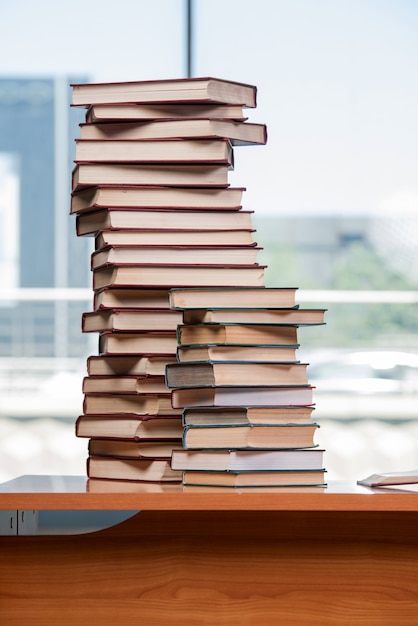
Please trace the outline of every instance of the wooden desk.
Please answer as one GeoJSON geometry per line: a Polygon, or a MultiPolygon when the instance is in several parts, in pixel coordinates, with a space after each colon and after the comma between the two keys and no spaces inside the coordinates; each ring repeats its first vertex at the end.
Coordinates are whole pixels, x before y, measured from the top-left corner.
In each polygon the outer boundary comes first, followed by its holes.
{"type": "Polygon", "coordinates": [[[210,626],[329,625],[343,626],[397,626],[418,624],[418,494],[380,491],[342,483],[331,484],[326,490],[298,489],[272,491],[184,490],[179,486],[165,487],[103,481],[88,481],[83,477],[22,477],[0,486],[0,509],[141,511],[114,527],[87,534],[0,537],[0,620],[6,626],[33,624],[45,626],[90,625],[210,626]]]}

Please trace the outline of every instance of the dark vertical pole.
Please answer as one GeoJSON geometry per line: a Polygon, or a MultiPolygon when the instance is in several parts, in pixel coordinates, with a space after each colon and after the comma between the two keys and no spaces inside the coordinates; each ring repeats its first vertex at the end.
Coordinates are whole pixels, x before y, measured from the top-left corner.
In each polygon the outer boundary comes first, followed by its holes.
{"type": "Polygon", "coordinates": [[[186,0],[187,25],[186,30],[186,38],[187,60],[187,78],[192,78],[192,50],[193,36],[192,21],[193,17],[192,10],[192,0],[186,0]]]}

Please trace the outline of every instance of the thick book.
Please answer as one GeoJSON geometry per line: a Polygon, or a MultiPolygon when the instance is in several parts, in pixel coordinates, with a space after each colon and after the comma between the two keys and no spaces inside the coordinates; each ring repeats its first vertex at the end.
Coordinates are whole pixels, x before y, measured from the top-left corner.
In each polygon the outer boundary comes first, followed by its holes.
{"type": "Polygon", "coordinates": [[[135,123],[112,123],[80,124],[80,139],[163,139],[192,138],[199,139],[214,138],[229,139],[232,145],[242,146],[247,145],[264,145],[267,141],[267,130],[265,124],[231,121],[233,120],[207,119],[182,119],[167,121],[155,121],[135,123]]]}
{"type": "Polygon", "coordinates": [[[256,426],[252,425],[240,426],[221,426],[216,424],[208,426],[186,426],[183,435],[183,448],[188,449],[243,449],[300,448],[315,447],[314,437],[318,424],[292,425],[268,425],[256,426]]]}
{"type": "Polygon", "coordinates": [[[74,166],[72,173],[72,190],[76,191],[83,188],[101,185],[116,185],[123,186],[132,185],[137,186],[141,185],[150,186],[156,185],[174,187],[182,186],[189,187],[228,187],[228,177],[229,165],[205,165],[147,164],[103,163],[79,163],[74,166]]]}
{"type": "Polygon", "coordinates": [[[179,363],[214,362],[257,362],[264,363],[279,362],[299,362],[296,356],[297,346],[253,346],[202,344],[203,345],[183,346],[179,346],[177,350],[177,360],[179,363]]]}
{"type": "Polygon", "coordinates": [[[87,478],[123,480],[154,482],[181,482],[182,473],[172,470],[169,460],[126,459],[112,457],[89,456],[87,462],[87,478]]]}
{"type": "Polygon", "coordinates": [[[166,369],[166,383],[168,388],[180,388],[236,386],[255,386],[304,385],[308,384],[307,369],[307,363],[287,363],[237,362],[227,363],[217,362],[206,362],[167,364],[166,369]]]}
{"type": "Polygon", "coordinates": [[[79,416],[76,421],[76,436],[82,438],[123,439],[137,441],[137,440],[144,441],[166,440],[176,444],[182,439],[183,429],[181,422],[181,417],[176,415],[154,415],[152,414],[140,415],[134,413],[117,414],[98,414],[84,414],[79,416]]]}
{"type": "Polygon", "coordinates": [[[244,189],[231,187],[223,188],[172,187],[142,186],[112,186],[96,186],[80,190],[72,193],[70,205],[70,213],[75,214],[91,211],[96,208],[142,208],[146,209],[161,208],[202,209],[207,210],[215,209],[238,210],[242,208],[242,197],[244,189]]]}
{"type": "Polygon", "coordinates": [[[325,309],[279,308],[231,308],[220,309],[187,309],[183,311],[183,323],[186,324],[217,324],[240,323],[244,324],[248,323],[255,324],[288,324],[301,326],[304,325],[319,325],[325,323],[325,309]]]}
{"type": "Polygon", "coordinates": [[[153,209],[121,209],[111,207],[111,208],[84,213],[76,215],[76,232],[78,236],[87,235],[95,235],[100,231],[108,229],[159,230],[177,231],[184,230],[195,232],[199,230],[209,231],[220,230],[252,230],[252,211],[237,210],[205,210],[153,209]]]}
{"type": "Polygon", "coordinates": [[[234,163],[233,147],[228,140],[218,139],[184,139],[150,140],[146,139],[136,140],[113,140],[109,139],[97,140],[75,138],[75,163],[81,162],[116,163],[161,163],[206,164],[225,164],[232,167],[234,163]]]}
{"type": "Polygon", "coordinates": [[[390,485],[397,485],[418,483],[418,469],[414,470],[373,474],[363,479],[357,481],[358,484],[373,487],[384,487],[390,485]]]}
{"type": "Polygon", "coordinates": [[[118,375],[90,375],[83,378],[82,385],[82,389],[83,393],[92,394],[141,394],[162,394],[167,393],[167,388],[164,375],[150,375],[146,376],[138,375],[118,375]]]}
{"type": "Polygon", "coordinates": [[[170,393],[152,394],[143,394],[95,393],[93,394],[85,394],[83,404],[83,413],[87,415],[127,413],[141,415],[177,415],[181,416],[182,411],[173,407],[171,402],[170,393]]]}
{"type": "Polygon", "coordinates": [[[160,230],[156,229],[138,230],[128,229],[130,230],[103,230],[96,235],[95,242],[95,250],[108,246],[124,245],[185,246],[214,246],[212,247],[224,246],[228,247],[235,246],[256,246],[253,229],[205,230],[160,230]]]}
{"type": "Polygon", "coordinates": [[[89,106],[95,104],[134,103],[199,103],[236,104],[251,108],[256,107],[257,88],[249,84],[212,77],[198,77],[191,78],[95,83],[72,83],[72,106],[89,106]]]}
{"type": "Polygon", "coordinates": [[[239,105],[193,104],[170,103],[160,104],[123,104],[102,104],[92,105],[87,109],[85,118],[87,122],[91,123],[102,122],[119,122],[165,120],[188,119],[229,119],[242,122],[248,119],[243,110],[244,107],[239,105]]]}
{"type": "Polygon", "coordinates": [[[181,320],[181,313],[168,309],[164,310],[146,309],[128,309],[124,308],[118,309],[114,308],[85,312],[82,315],[82,332],[97,332],[114,331],[118,332],[159,331],[176,331],[177,327],[181,320]]]}
{"type": "Polygon", "coordinates": [[[172,468],[176,470],[212,471],[257,471],[298,470],[324,470],[324,450],[318,448],[308,449],[266,450],[233,450],[229,451],[209,450],[173,450],[172,459],[172,468]]]}
{"type": "Polygon", "coordinates": [[[107,288],[96,292],[94,295],[94,310],[113,309],[159,309],[168,310],[168,289],[151,289],[136,287],[137,288],[119,289],[107,288]]]}
{"type": "Polygon", "coordinates": [[[103,355],[131,355],[152,356],[162,355],[169,356],[175,356],[177,348],[177,341],[175,332],[170,331],[162,333],[160,332],[143,332],[131,333],[123,332],[121,333],[108,331],[99,335],[99,352],[103,355]]]}
{"type": "Polygon", "coordinates": [[[219,471],[187,471],[183,472],[183,485],[188,486],[244,488],[249,488],[254,487],[258,488],[269,487],[305,487],[326,486],[325,479],[326,474],[325,470],[279,470],[275,471],[219,471]]]}
{"type": "Polygon", "coordinates": [[[204,264],[217,265],[251,265],[256,263],[260,248],[253,246],[240,246],[226,247],[200,246],[192,245],[188,247],[184,246],[124,246],[116,245],[95,251],[91,256],[91,270],[110,264],[120,264],[124,265],[133,264],[185,264],[200,265],[204,264]]]}
{"type": "Polygon", "coordinates": [[[257,264],[249,265],[222,266],[208,265],[186,265],[174,264],[172,265],[110,265],[93,270],[93,291],[99,290],[109,287],[120,287],[151,286],[162,287],[196,285],[248,285],[259,286],[263,284],[265,267],[257,264]]]}
{"type": "Polygon", "coordinates": [[[184,409],[182,417],[184,426],[255,426],[271,425],[275,426],[293,424],[301,425],[313,423],[312,415],[315,410],[313,406],[266,406],[264,407],[231,407],[227,408],[211,407],[195,407],[184,409]]]}
{"type": "Polygon", "coordinates": [[[308,406],[313,404],[313,387],[308,385],[301,386],[293,385],[291,386],[278,386],[274,387],[258,386],[210,387],[180,388],[174,389],[170,392],[173,409],[203,406],[217,406],[221,407],[234,406],[308,406]]]}
{"type": "Polygon", "coordinates": [[[123,376],[165,376],[165,369],[167,364],[177,362],[176,357],[145,356],[141,355],[90,355],[87,359],[86,366],[88,376],[110,376],[114,375],[123,376]]]}
{"type": "Polygon", "coordinates": [[[123,458],[134,458],[158,460],[170,460],[174,446],[181,448],[181,440],[165,441],[160,440],[150,441],[138,441],[114,439],[102,439],[95,438],[89,440],[88,447],[89,456],[109,456],[123,458]]]}
{"type": "Polygon", "coordinates": [[[250,308],[273,308],[296,307],[296,296],[297,288],[280,287],[274,288],[264,287],[261,289],[255,289],[251,287],[211,288],[200,288],[199,287],[186,289],[180,288],[174,288],[169,291],[169,304],[171,308],[178,309],[198,309],[235,307],[250,308]]]}
{"type": "Polygon", "coordinates": [[[201,324],[179,325],[177,329],[177,334],[179,346],[187,346],[205,344],[223,344],[239,346],[253,345],[264,346],[262,345],[281,346],[293,346],[297,345],[297,327],[293,325],[289,325],[273,324],[269,325],[259,324],[234,324],[201,324]]]}

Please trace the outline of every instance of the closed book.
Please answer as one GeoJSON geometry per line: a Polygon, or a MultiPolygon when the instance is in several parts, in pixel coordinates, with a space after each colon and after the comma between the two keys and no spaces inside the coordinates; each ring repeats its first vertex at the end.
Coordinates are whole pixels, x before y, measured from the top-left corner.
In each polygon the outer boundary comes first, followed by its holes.
{"type": "Polygon", "coordinates": [[[114,331],[118,332],[155,331],[176,330],[181,320],[181,313],[177,311],[168,310],[140,309],[104,309],[82,313],[82,332],[95,332],[114,331]]]}
{"type": "Polygon", "coordinates": [[[165,393],[157,394],[139,394],[96,393],[92,394],[85,394],[83,404],[83,414],[107,414],[126,413],[142,415],[181,415],[181,410],[173,407],[171,403],[170,394],[165,393]]]}
{"type": "Polygon", "coordinates": [[[177,444],[181,439],[183,432],[183,428],[181,422],[181,417],[176,415],[154,415],[152,414],[142,415],[126,413],[102,414],[99,413],[95,414],[84,414],[79,416],[76,421],[76,437],[86,438],[121,439],[146,441],[151,440],[169,440],[177,444]]]}
{"type": "Polygon", "coordinates": [[[174,409],[198,406],[286,406],[290,405],[297,406],[307,406],[313,404],[312,386],[295,386],[279,386],[275,387],[255,386],[216,387],[182,388],[173,389],[171,395],[172,405],[174,409]]]}
{"type": "Polygon", "coordinates": [[[92,394],[96,393],[101,394],[162,394],[167,393],[167,387],[165,381],[165,376],[157,375],[142,376],[128,375],[100,375],[98,376],[92,375],[84,377],[82,384],[82,391],[88,394],[92,394]]]}
{"type": "Polygon", "coordinates": [[[181,440],[174,441],[138,441],[114,439],[99,439],[95,438],[89,440],[88,449],[89,455],[94,456],[108,456],[124,458],[135,458],[159,460],[170,460],[174,446],[181,447],[181,440]]]}
{"type": "Polygon", "coordinates": [[[103,248],[92,253],[91,258],[91,269],[111,264],[133,265],[140,264],[175,264],[195,265],[198,258],[198,264],[221,265],[251,265],[256,263],[260,248],[252,246],[245,247],[241,246],[226,247],[200,246],[193,245],[189,246],[123,246],[118,245],[110,247],[103,248]]]}
{"type": "Polygon", "coordinates": [[[88,106],[93,104],[132,103],[202,103],[235,104],[252,108],[256,106],[257,90],[255,86],[244,83],[211,77],[195,77],[189,78],[136,81],[124,81],[100,83],[72,83],[72,106],[88,106]]]}
{"type": "Polygon", "coordinates": [[[155,229],[172,231],[185,230],[193,232],[200,230],[208,231],[221,230],[252,229],[252,211],[220,210],[207,210],[149,209],[125,209],[109,208],[76,215],[76,232],[78,236],[87,235],[96,235],[99,231],[110,229],[155,230],[155,229]]]}
{"type": "Polygon", "coordinates": [[[233,450],[229,451],[211,450],[173,450],[172,459],[172,468],[176,470],[211,471],[266,471],[289,470],[324,470],[323,462],[324,450],[317,448],[311,449],[265,450],[233,450]]]}
{"type": "Polygon", "coordinates": [[[186,265],[175,264],[171,265],[110,265],[93,270],[93,289],[98,290],[108,287],[123,287],[146,286],[168,287],[172,285],[224,285],[243,284],[262,285],[264,278],[264,266],[256,264],[250,265],[221,266],[209,265],[186,265]]]}
{"type": "Polygon", "coordinates": [[[94,186],[71,193],[70,213],[75,214],[91,211],[96,208],[118,207],[123,208],[143,208],[147,209],[160,208],[202,209],[207,210],[215,209],[220,210],[239,210],[242,206],[242,197],[244,189],[231,187],[219,188],[168,187],[146,186],[94,186]]]}
{"type": "Polygon", "coordinates": [[[187,471],[183,472],[183,484],[193,486],[206,486],[238,488],[250,488],[277,487],[281,488],[290,487],[305,487],[326,486],[325,479],[326,474],[324,470],[278,470],[276,471],[220,471],[187,471]]]}
{"type": "Polygon", "coordinates": [[[95,250],[108,246],[124,245],[185,246],[255,246],[257,245],[254,239],[254,230],[250,229],[215,230],[163,230],[153,229],[141,230],[105,230],[101,231],[96,235],[95,242],[95,250]]]}
{"type": "Polygon", "coordinates": [[[297,362],[296,353],[298,346],[260,346],[256,345],[250,346],[206,344],[201,345],[185,346],[179,346],[177,350],[177,361],[180,363],[191,363],[211,361],[214,362],[266,362],[297,362]]]}
{"type": "Polygon", "coordinates": [[[155,121],[135,123],[112,123],[80,124],[80,139],[140,139],[193,138],[225,138],[230,140],[232,145],[240,145],[265,144],[267,140],[267,130],[264,124],[215,119],[179,119],[181,120],[155,121]]]}
{"type": "Polygon", "coordinates": [[[121,186],[132,185],[136,186],[143,185],[148,186],[189,187],[228,187],[228,179],[229,165],[204,165],[153,164],[99,163],[79,163],[74,166],[72,173],[72,192],[83,188],[102,185],[117,185],[121,186]]]}
{"type": "Polygon", "coordinates": [[[147,332],[127,333],[109,332],[101,333],[99,337],[99,352],[104,355],[129,355],[154,356],[158,355],[175,356],[177,347],[177,341],[175,332],[171,331],[163,332],[147,332]]]}
{"type": "Polygon", "coordinates": [[[250,407],[237,407],[233,406],[228,408],[210,407],[195,407],[184,409],[182,418],[184,426],[243,426],[282,425],[295,424],[299,425],[312,424],[312,415],[315,410],[313,406],[280,406],[250,407]]]}
{"type": "Polygon", "coordinates": [[[157,104],[102,104],[92,105],[87,109],[85,118],[87,122],[91,123],[102,122],[167,120],[184,119],[229,119],[237,121],[246,121],[247,119],[242,106],[238,105],[192,104],[171,103],[157,104]]]}
{"type": "Polygon", "coordinates": [[[297,337],[297,327],[293,325],[289,326],[277,324],[266,325],[258,324],[203,324],[179,325],[177,331],[178,341],[180,346],[198,345],[203,343],[212,344],[224,344],[245,346],[250,345],[294,346],[298,344],[297,337]]]}
{"type": "Polygon", "coordinates": [[[272,324],[313,325],[324,324],[325,309],[279,308],[261,308],[257,309],[253,308],[225,308],[223,309],[188,309],[183,311],[183,323],[187,324],[216,323],[224,324],[233,323],[272,324]]]}
{"type": "Polygon", "coordinates": [[[208,426],[186,426],[183,435],[183,447],[187,449],[199,449],[203,448],[216,449],[241,449],[304,448],[315,446],[314,437],[318,425],[314,424],[296,425],[268,425],[256,426],[252,425],[242,426],[223,426],[215,424],[208,426]]]}
{"type": "Polygon", "coordinates": [[[238,362],[225,363],[199,362],[189,364],[185,363],[170,364],[166,365],[166,383],[169,388],[181,388],[235,386],[257,386],[304,385],[308,383],[307,372],[307,363],[280,363],[238,362]]]}
{"type": "Polygon", "coordinates": [[[218,288],[214,287],[202,288],[197,287],[185,289],[183,288],[174,288],[169,291],[169,304],[171,308],[178,309],[199,309],[237,307],[258,309],[265,308],[273,308],[296,307],[296,296],[297,288],[279,287],[275,288],[267,287],[257,288],[245,287],[228,287],[218,288]]]}
{"type": "Polygon", "coordinates": [[[143,163],[216,164],[225,164],[233,167],[234,159],[233,147],[228,140],[216,139],[189,139],[149,140],[145,139],[139,140],[126,140],[96,139],[92,140],[75,138],[75,162],[124,163],[143,163]]]}
{"type": "Polygon", "coordinates": [[[168,289],[151,289],[139,287],[133,287],[135,288],[121,289],[106,288],[94,294],[94,310],[113,309],[155,309],[168,310],[168,289]]]}
{"type": "Polygon", "coordinates": [[[112,457],[89,456],[87,462],[87,476],[90,478],[121,480],[125,480],[153,482],[181,482],[181,472],[173,471],[170,465],[170,461],[166,460],[123,459],[112,457]]]}
{"type": "Polygon", "coordinates": [[[156,376],[154,375],[164,376],[166,365],[171,362],[176,363],[176,357],[165,357],[136,355],[132,356],[128,355],[90,355],[87,359],[87,372],[89,376],[109,376],[113,375],[124,376],[156,376]]]}

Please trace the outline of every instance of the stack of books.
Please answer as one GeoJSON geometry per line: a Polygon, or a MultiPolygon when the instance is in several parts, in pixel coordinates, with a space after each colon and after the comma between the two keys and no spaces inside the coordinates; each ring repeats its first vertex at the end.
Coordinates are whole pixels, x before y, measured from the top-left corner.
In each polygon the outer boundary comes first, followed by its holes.
{"type": "Polygon", "coordinates": [[[182,313],[169,307],[168,295],[171,288],[220,287],[240,286],[264,290],[264,267],[257,262],[259,248],[254,240],[252,212],[242,209],[243,189],[229,186],[228,175],[234,164],[235,146],[265,144],[267,137],[265,125],[248,123],[244,110],[256,107],[256,88],[251,85],[211,78],[72,85],[73,105],[86,108],[86,117],[76,141],[75,165],[72,174],[71,214],[75,215],[77,236],[94,236],[94,250],[91,255],[93,307],[82,316],[82,331],[99,333],[98,354],[87,358],[87,375],[83,382],[84,405],[76,424],[76,436],[89,438],[88,477],[149,481],[181,481],[183,473],[171,467],[172,450],[182,448],[182,408],[173,407],[165,377],[166,365],[176,364],[177,330],[183,319],[182,313]]]}
{"type": "Polygon", "coordinates": [[[298,327],[324,324],[325,309],[300,309],[295,302],[295,290],[268,288],[262,289],[216,289],[175,289],[170,292],[170,304],[174,310],[182,312],[183,319],[178,328],[177,363],[166,364],[166,382],[172,393],[172,406],[183,409],[183,448],[172,452],[172,469],[183,472],[183,484],[187,486],[255,487],[310,486],[324,486],[323,450],[315,445],[314,437],[318,426],[313,420],[313,389],[308,380],[307,364],[296,359],[298,327]]]}

